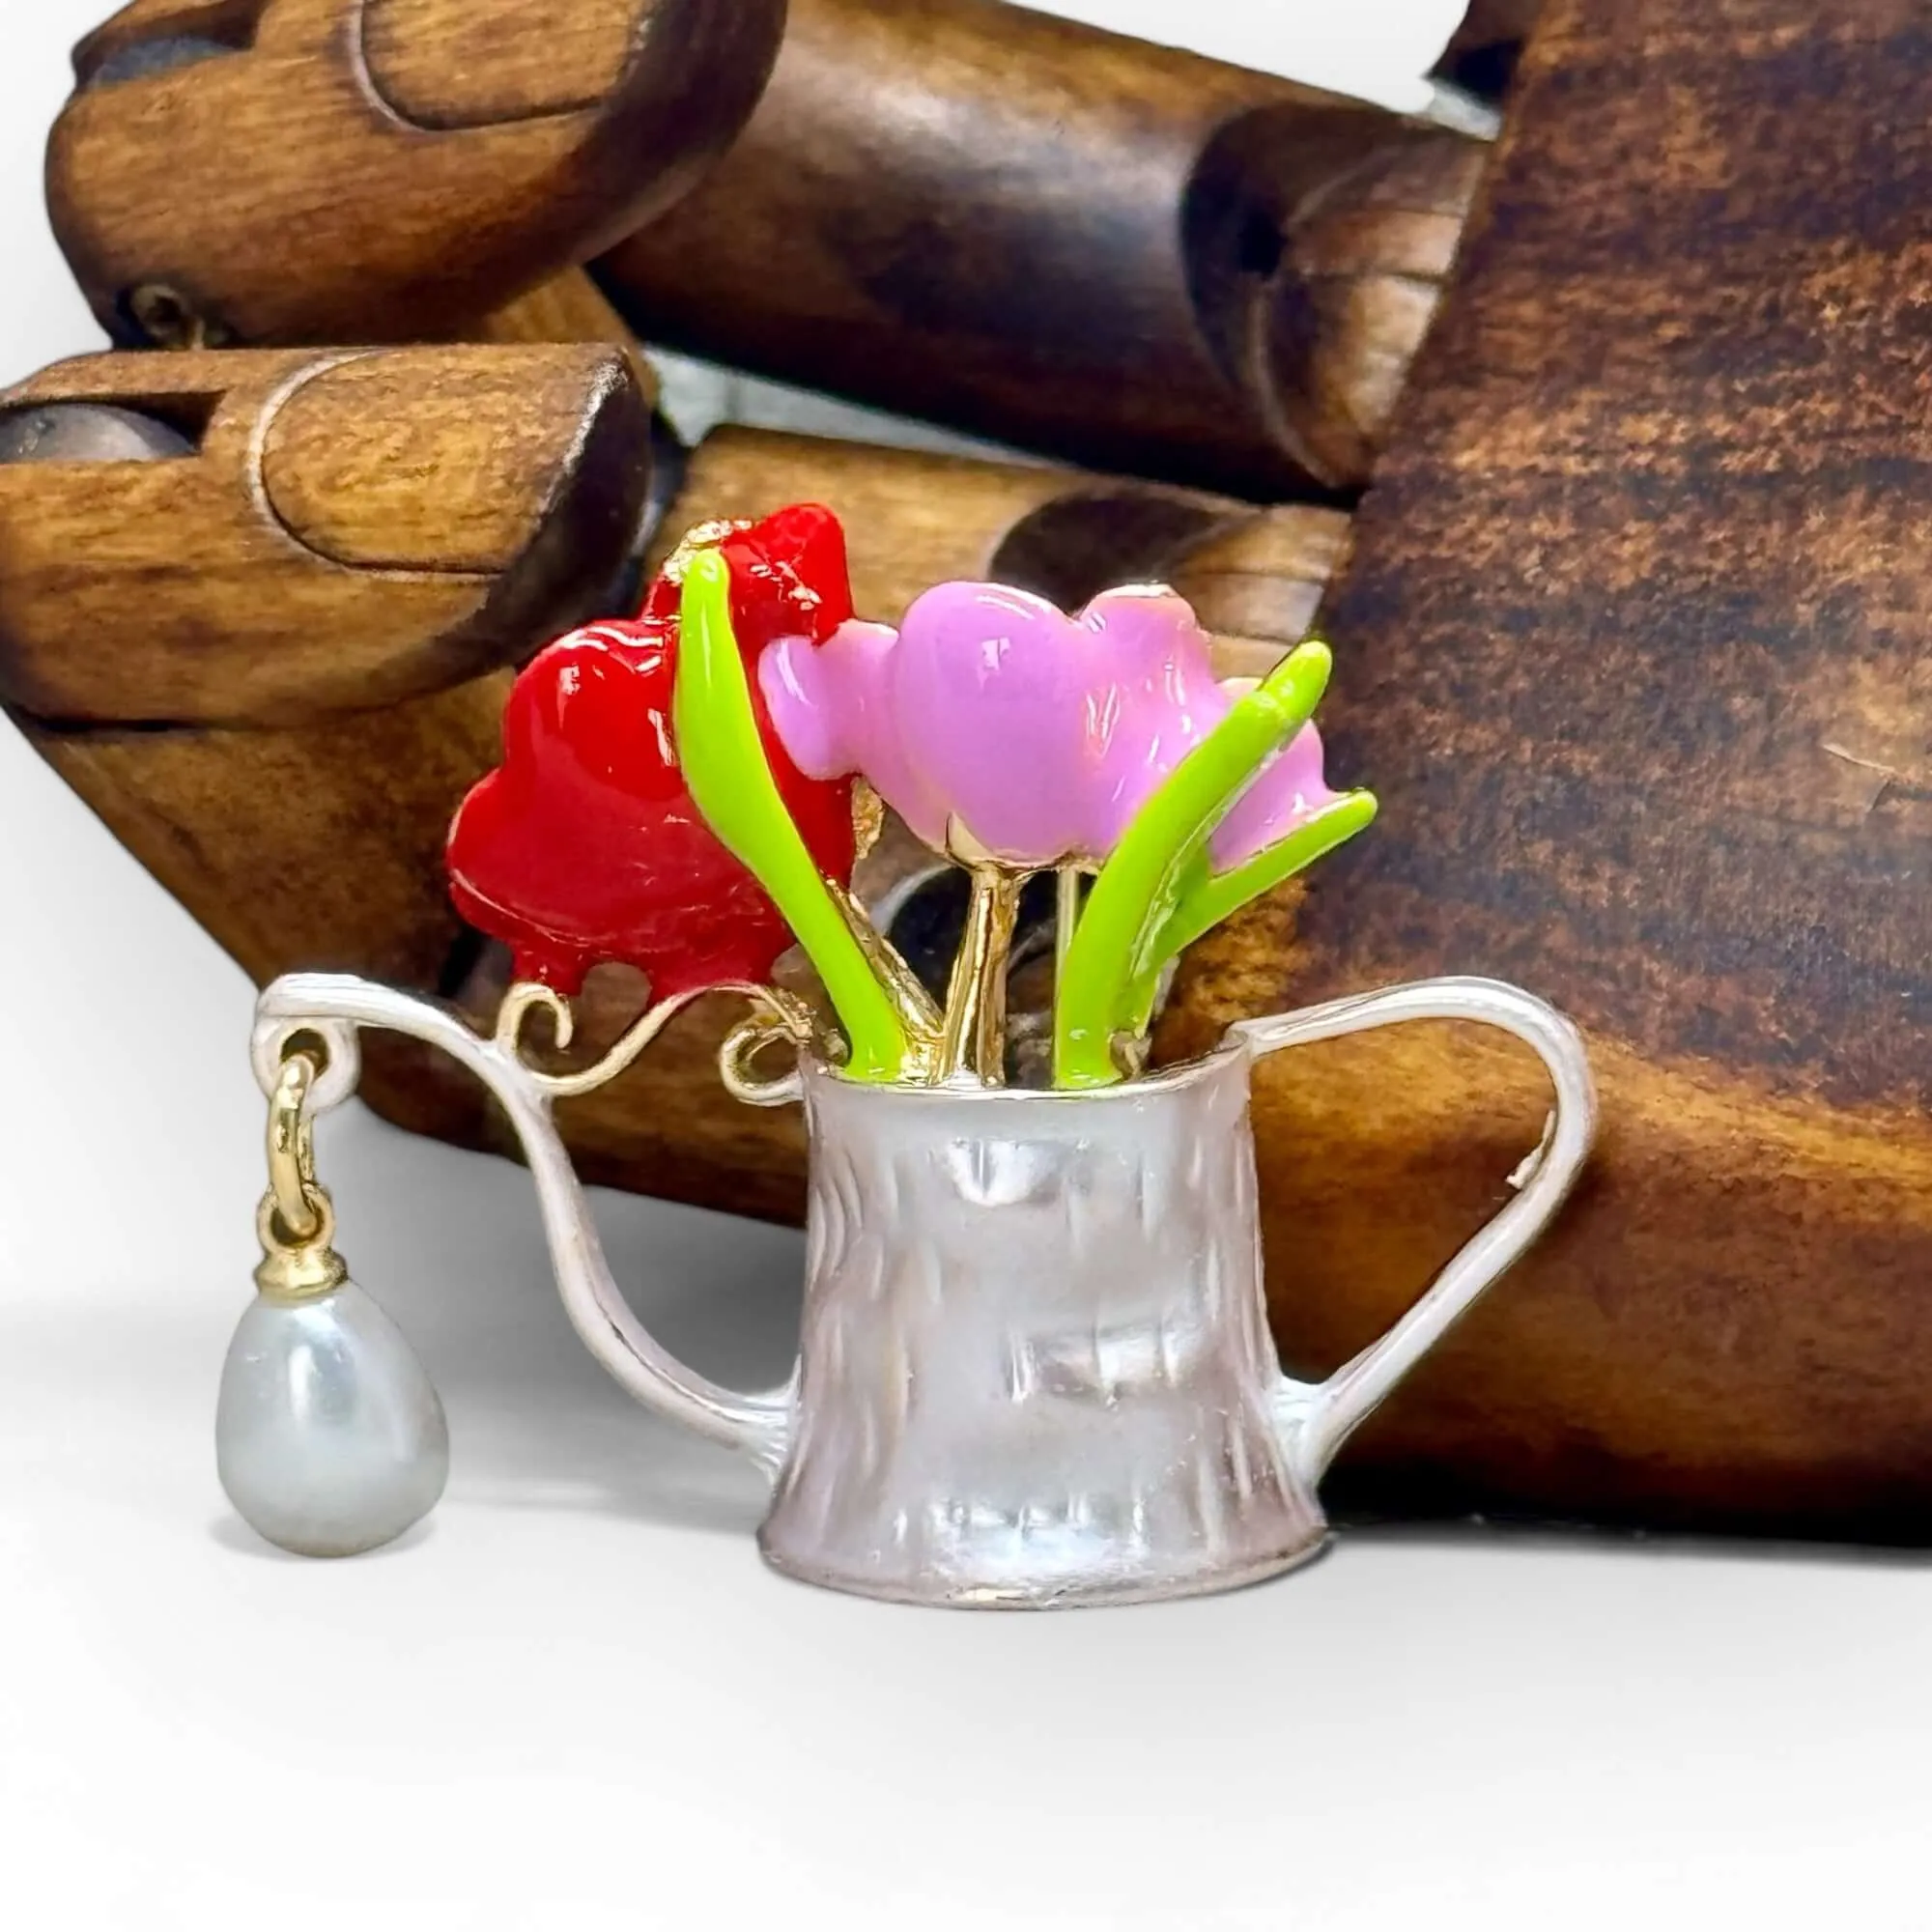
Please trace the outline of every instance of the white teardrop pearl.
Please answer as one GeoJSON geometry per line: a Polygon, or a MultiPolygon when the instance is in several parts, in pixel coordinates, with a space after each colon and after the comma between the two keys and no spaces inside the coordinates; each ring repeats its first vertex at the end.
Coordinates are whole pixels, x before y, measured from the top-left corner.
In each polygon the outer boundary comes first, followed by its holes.
{"type": "Polygon", "coordinates": [[[216,1421],[217,1467],[222,1486],[242,1517],[266,1540],[295,1553],[322,1557],[358,1554],[394,1540],[430,1512],[445,1487],[449,1458],[447,1424],[439,1397],[410,1345],[378,1304],[351,1282],[324,1296],[294,1304],[258,1296],[240,1323],[224,1366],[216,1421]]]}

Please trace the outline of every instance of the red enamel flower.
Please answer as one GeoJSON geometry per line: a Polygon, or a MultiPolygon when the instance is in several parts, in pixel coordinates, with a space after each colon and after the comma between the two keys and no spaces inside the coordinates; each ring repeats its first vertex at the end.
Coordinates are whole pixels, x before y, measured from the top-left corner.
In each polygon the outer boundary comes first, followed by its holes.
{"type": "MultiPolygon", "coordinates": [[[[671,726],[681,574],[675,563],[654,582],[638,618],[590,624],[545,648],[518,678],[505,709],[503,763],[470,792],[452,824],[446,858],[454,904],[468,922],[511,947],[517,976],[575,994],[593,964],[616,960],[644,971],[655,1002],[731,982],[764,982],[793,939],[776,906],[705,824],[683,784],[671,726]]],[[[823,641],[854,615],[842,529],[830,510],[809,504],[785,509],[757,525],[712,529],[687,543],[721,548],[731,568],[733,624],[751,677],[756,720],[783,802],[825,876],[848,884],[856,857],[851,783],[810,781],[794,766],[773,728],[754,676],[758,654],[783,636],[823,641]]]]}

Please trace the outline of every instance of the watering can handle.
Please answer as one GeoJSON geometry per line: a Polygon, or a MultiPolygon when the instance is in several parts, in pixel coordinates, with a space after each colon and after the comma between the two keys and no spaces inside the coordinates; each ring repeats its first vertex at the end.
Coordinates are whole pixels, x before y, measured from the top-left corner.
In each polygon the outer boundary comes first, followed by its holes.
{"type": "Polygon", "coordinates": [[[582,1189],[552,1116],[552,1097],[539,1078],[501,1042],[480,1036],[441,1006],[348,975],[294,975],[266,987],[259,999],[251,1051],[257,1078],[270,1092],[289,1042],[305,1036],[321,1039],[328,1060],[310,1095],[313,1111],[326,1111],[353,1096],[359,1075],[358,1032],[369,1027],[404,1034],[442,1051],[476,1076],[502,1106],[531,1170],[561,1300],[573,1324],[589,1350],[629,1394],[663,1415],[748,1457],[774,1478],[787,1454],[794,1405],[790,1385],[758,1396],[734,1393],[694,1373],[665,1350],[639,1321],[609,1271],[582,1189]]]}
{"type": "Polygon", "coordinates": [[[1547,1227],[1573,1188],[1592,1148],[1598,1112],[1594,1085],[1582,1037],[1573,1024],[1546,1003],[1507,983],[1475,978],[1447,978],[1408,984],[1279,1017],[1237,1023],[1229,1036],[1256,1056],[1413,1020],[1469,1021],[1500,1028],[1531,1046],[1544,1061],[1555,1090],[1555,1102],[1545,1143],[1519,1174],[1517,1195],[1445,1267],[1424,1295],[1388,1332],[1318,1386],[1283,1379],[1276,1406],[1288,1453],[1312,1489],[1347,1439],[1492,1283],[1513,1265],[1547,1227]]]}

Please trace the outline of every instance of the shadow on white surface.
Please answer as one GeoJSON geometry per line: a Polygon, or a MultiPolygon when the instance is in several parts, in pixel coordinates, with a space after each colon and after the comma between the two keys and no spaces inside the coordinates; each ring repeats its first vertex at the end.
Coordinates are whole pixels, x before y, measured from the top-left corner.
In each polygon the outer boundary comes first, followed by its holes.
{"type": "MultiPolygon", "coordinates": [[[[288,1566],[305,1567],[318,1559],[294,1554],[265,1541],[232,1512],[217,1517],[210,1526],[211,1539],[224,1551],[288,1566]]],[[[437,1519],[435,1512],[389,1544],[346,1560],[378,1561],[411,1554],[435,1534],[437,1519]]]]}

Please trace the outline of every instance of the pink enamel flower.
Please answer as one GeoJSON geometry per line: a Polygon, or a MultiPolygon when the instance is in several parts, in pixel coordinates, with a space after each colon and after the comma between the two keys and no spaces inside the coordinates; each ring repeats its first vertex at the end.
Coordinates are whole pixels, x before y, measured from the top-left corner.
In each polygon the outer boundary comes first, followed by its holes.
{"type": "MultiPolygon", "coordinates": [[[[996,584],[958,582],[932,588],[911,607],[900,629],[849,621],[821,645],[789,637],[772,643],[759,662],[759,679],[777,732],[793,761],[812,780],[862,774],[923,841],[970,862],[985,855],[1020,870],[1103,864],[1141,809],[1184,757],[1228,716],[1234,695],[1213,678],[1207,637],[1184,600],[1161,587],[1107,591],[1071,618],[1038,596],[996,584]]],[[[1321,739],[1310,724],[1264,769],[1215,833],[1210,849],[1216,870],[1237,867],[1293,833],[1336,798],[1323,780],[1321,739]]]]}

